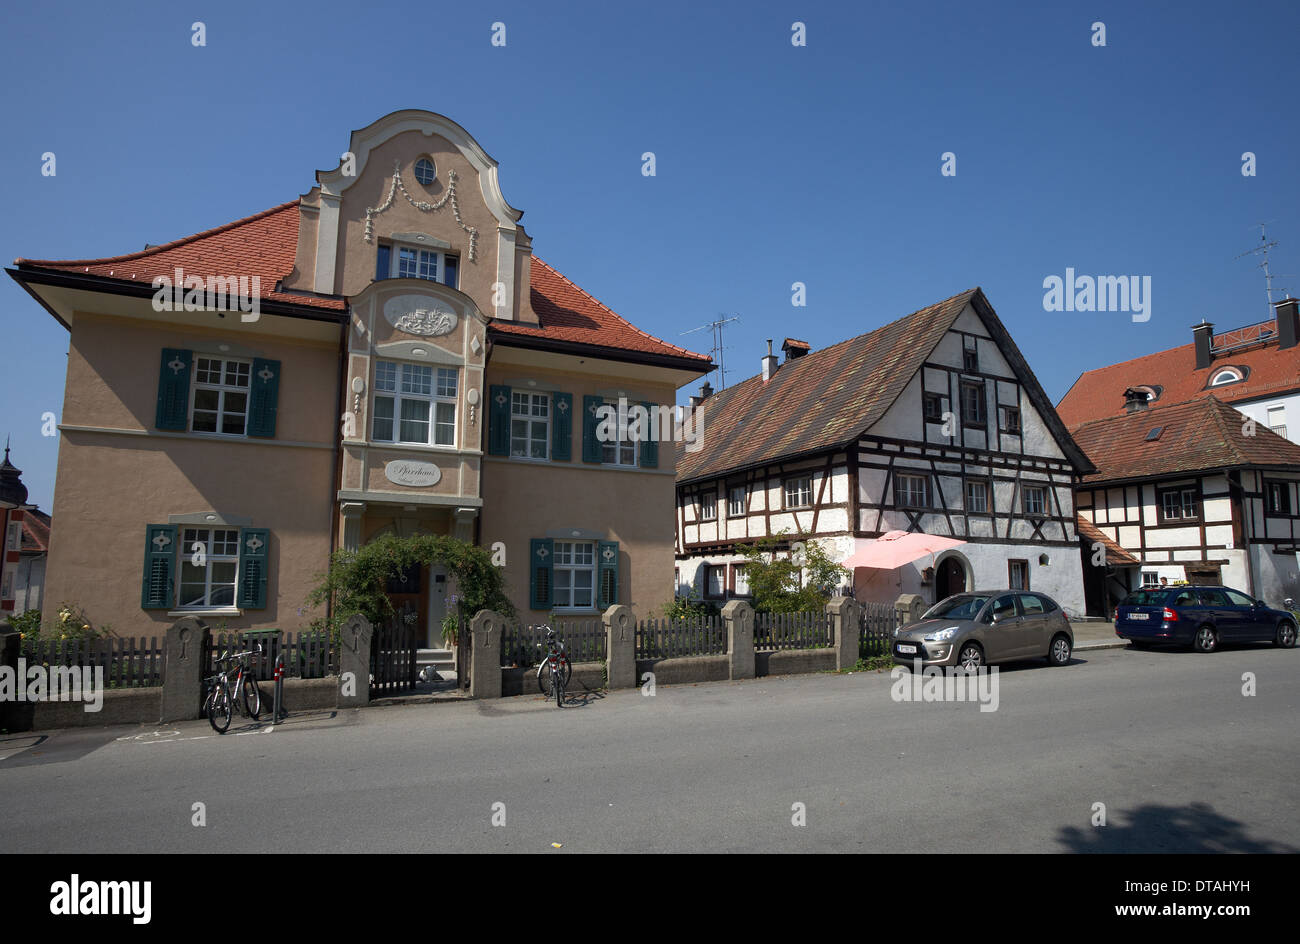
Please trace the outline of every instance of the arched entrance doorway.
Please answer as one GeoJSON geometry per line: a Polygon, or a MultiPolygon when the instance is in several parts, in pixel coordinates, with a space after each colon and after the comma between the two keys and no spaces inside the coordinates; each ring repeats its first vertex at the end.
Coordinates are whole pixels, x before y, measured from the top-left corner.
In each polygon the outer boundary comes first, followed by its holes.
{"type": "Polygon", "coordinates": [[[953,554],[945,557],[937,563],[935,574],[935,603],[949,596],[966,591],[968,585],[967,578],[968,569],[964,558],[959,554],[953,554]]]}

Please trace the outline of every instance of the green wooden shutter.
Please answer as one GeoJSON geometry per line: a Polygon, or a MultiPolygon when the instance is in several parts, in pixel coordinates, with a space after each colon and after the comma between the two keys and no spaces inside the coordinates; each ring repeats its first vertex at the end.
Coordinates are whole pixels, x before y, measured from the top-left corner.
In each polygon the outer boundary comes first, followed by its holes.
{"type": "Polygon", "coordinates": [[[274,438],[275,434],[278,405],[278,389],[280,381],[281,365],[280,361],[254,358],[252,369],[247,435],[251,437],[274,438]]]}
{"type": "Polygon", "coordinates": [[[193,357],[192,352],[187,350],[163,348],[161,358],[155,427],[164,430],[185,431],[188,427],[188,412],[191,368],[193,357]]]}
{"type": "Polygon", "coordinates": [[[553,461],[571,461],[573,394],[557,392],[552,395],[553,407],[551,457],[553,461]]]}
{"type": "Polygon", "coordinates": [[[548,609],[553,605],[553,540],[548,538],[530,540],[530,588],[529,592],[530,608],[535,610],[548,609]]]}
{"type": "Polygon", "coordinates": [[[619,595],[619,543],[615,541],[599,541],[598,546],[598,605],[602,610],[618,603],[619,595]]]}
{"type": "Polygon", "coordinates": [[[262,528],[241,528],[240,533],[239,569],[236,605],[242,608],[259,609],[266,607],[268,561],[269,557],[269,530],[262,528]]]}
{"type": "Polygon", "coordinates": [[[583,420],[582,435],[583,439],[582,460],[589,463],[602,463],[602,448],[597,436],[600,421],[595,412],[604,402],[601,397],[593,396],[583,396],[583,420]]]}
{"type": "Polygon", "coordinates": [[[146,527],[146,540],[143,569],[141,605],[143,609],[171,609],[175,603],[177,526],[168,524],[151,524],[146,527]]]}
{"type": "Polygon", "coordinates": [[[511,426],[511,410],[512,394],[510,386],[500,385],[492,385],[489,389],[489,420],[488,453],[492,455],[508,456],[510,452],[511,426]]]}
{"type": "Polygon", "coordinates": [[[653,411],[654,403],[644,402],[640,405],[647,411],[646,427],[644,431],[644,437],[639,446],[639,462],[642,468],[658,468],[659,438],[658,424],[653,422],[654,415],[653,411]]]}

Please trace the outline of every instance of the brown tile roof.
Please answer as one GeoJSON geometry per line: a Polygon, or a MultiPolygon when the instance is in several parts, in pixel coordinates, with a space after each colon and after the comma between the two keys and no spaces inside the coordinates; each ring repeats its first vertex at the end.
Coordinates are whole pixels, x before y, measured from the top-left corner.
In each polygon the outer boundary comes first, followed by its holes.
{"type": "Polygon", "coordinates": [[[34,508],[29,508],[24,511],[21,547],[21,553],[37,554],[48,552],[50,532],[52,525],[52,520],[51,516],[34,508]]]}
{"type": "Polygon", "coordinates": [[[1050,403],[978,286],[915,312],[875,330],[784,363],[765,385],[761,373],[715,394],[703,403],[702,448],[691,453],[678,446],[678,482],[702,479],[803,454],[844,447],[856,439],[883,416],[968,303],[981,312],[990,330],[1025,383],[1025,388],[1067,454],[1083,470],[1091,469],[1055,416],[1050,403]]]}
{"type": "Polygon", "coordinates": [[[1106,564],[1113,566],[1139,565],[1141,561],[1123,548],[1080,514],[1077,518],[1077,530],[1080,537],[1088,546],[1099,541],[1105,548],[1106,564]]]}
{"type": "MultiPolygon", "coordinates": [[[[1124,392],[1127,388],[1141,386],[1162,387],[1161,396],[1149,405],[1155,410],[1210,394],[1227,403],[1280,394],[1300,388],[1300,346],[1281,351],[1275,341],[1256,347],[1215,355],[1209,368],[1196,369],[1194,344],[1189,344],[1082,373],[1058,405],[1057,411],[1067,426],[1073,427],[1088,421],[1125,414],[1124,392]],[[1245,381],[1207,389],[1209,378],[1228,365],[1248,369],[1245,381]]],[[[1257,336],[1269,330],[1276,339],[1277,323],[1272,321],[1242,329],[1247,336],[1253,330],[1257,336]]]]}
{"type": "Polygon", "coordinates": [[[1254,435],[1245,435],[1245,416],[1212,395],[1179,404],[1081,424],[1071,431],[1074,439],[1096,465],[1098,472],[1084,477],[1084,483],[1170,475],[1252,465],[1300,469],[1300,446],[1270,431],[1264,424],[1255,424],[1254,435]],[[1163,428],[1158,438],[1148,442],[1147,435],[1157,427],[1163,428]]]}
{"type": "MultiPolygon", "coordinates": [[[[66,260],[17,259],[21,268],[84,274],[151,285],[155,275],[173,276],[176,267],[200,276],[259,276],[263,299],[338,311],[347,310],[347,299],[276,291],[277,283],[294,269],[299,227],[299,212],[296,200],[234,222],[137,253],[98,259],[66,260]]],[[[496,335],[526,337],[588,346],[596,349],[657,355],[686,361],[703,372],[711,366],[710,358],[658,339],[631,324],[534,255],[531,270],[531,301],[541,325],[495,321],[490,330],[496,335]]]]}

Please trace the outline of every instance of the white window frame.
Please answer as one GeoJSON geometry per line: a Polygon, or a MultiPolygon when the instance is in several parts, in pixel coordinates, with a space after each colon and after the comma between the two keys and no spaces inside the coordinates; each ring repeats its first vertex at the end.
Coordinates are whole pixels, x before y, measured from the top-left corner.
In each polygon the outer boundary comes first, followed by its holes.
{"type": "MultiPolygon", "coordinates": [[[[181,547],[178,551],[179,565],[176,583],[175,605],[177,610],[208,610],[233,608],[237,606],[240,571],[240,529],[228,527],[198,527],[180,526],[181,547]],[[202,544],[204,579],[203,603],[182,603],[183,586],[196,582],[184,580],[187,568],[194,567],[193,561],[197,553],[194,548],[195,543],[202,544]],[[231,597],[228,603],[212,602],[213,586],[213,564],[234,563],[234,576],[230,583],[231,597]],[[222,538],[223,552],[216,553],[213,532],[221,532],[228,536],[222,538]],[[235,550],[233,556],[223,549],[233,543],[235,550]]],[[[221,582],[217,587],[226,587],[227,583],[221,582]]]]}
{"type": "Polygon", "coordinates": [[[190,393],[189,418],[189,431],[206,435],[246,438],[251,405],[251,394],[252,360],[242,358],[229,358],[196,353],[190,393]],[[215,430],[196,430],[194,424],[196,412],[212,413],[212,410],[198,410],[197,399],[198,391],[216,391],[218,396],[215,430]],[[237,415],[238,411],[226,411],[226,397],[228,393],[242,394],[246,400],[243,412],[243,427],[238,433],[222,431],[226,415],[237,415]],[[220,363],[220,382],[199,381],[200,365],[203,361],[220,363]],[[248,381],[245,385],[227,383],[227,365],[246,366],[246,373],[236,372],[236,378],[241,376],[248,381]]]}
{"type": "Polygon", "coordinates": [[[457,449],[459,431],[459,407],[460,377],[458,368],[379,359],[375,361],[370,430],[371,441],[446,449],[457,449]],[[404,401],[428,404],[428,432],[425,441],[402,438],[402,405],[404,401]],[[417,377],[420,369],[430,370],[429,394],[404,388],[408,382],[407,370],[417,377]],[[438,442],[439,428],[449,425],[439,419],[439,405],[451,407],[451,442],[438,442]],[[394,368],[391,389],[381,385],[380,366],[394,368]],[[390,438],[380,437],[375,424],[382,419],[392,424],[390,438]],[[382,399],[392,401],[392,411],[390,417],[379,417],[378,403],[382,399]],[[446,394],[444,383],[449,375],[453,390],[446,394]]]}
{"type": "Polygon", "coordinates": [[[989,514],[989,502],[990,482],[984,479],[975,478],[966,480],[965,489],[966,512],[973,514],[989,514]],[[984,506],[980,508],[973,507],[971,488],[977,485],[982,491],[981,500],[984,506]]]}
{"type": "MultiPolygon", "coordinates": [[[[444,280],[446,271],[446,260],[449,255],[456,259],[457,283],[460,275],[459,256],[455,253],[450,253],[443,250],[406,243],[392,242],[390,246],[389,278],[416,278],[448,285],[444,280]],[[415,253],[415,270],[417,274],[424,265],[419,254],[427,254],[432,257],[434,277],[416,274],[401,274],[401,260],[403,251],[415,253]]],[[[452,284],[450,288],[458,288],[458,285],[452,284]]]]}
{"type": "Polygon", "coordinates": [[[1159,573],[1148,571],[1141,572],[1141,578],[1140,589],[1152,589],[1159,588],[1159,573]]]}
{"type": "Polygon", "coordinates": [[[747,570],[745,564],[733,564],[733,592],[735,596],[742,597],[748,597],[752,596],[752,591],[749,585],[747,570]]]}
{"type": "Polygon", "coordinates": [[[1214,387],[1222,386],[1241,381],[1243,378],[1238,370],[1230,368],[1225,368],[1216,372],[1211,379],[1209,386],[1214,387]]]}
{"type": "Polygon", "coordinates": [[[788,477],[782,484],[783,504],[783,509],[802,509],[812,507],[813,500],[812,491],[812,484],[813,478],[811,474],[788,477]],[[799,486],[803,482],[807,483],[806,488],[799,486]]]}
{"type": "Polygon", "coordinates": [[[717,490],[712,490],[708,492],[701,492],[699,498],[700,521],[717,521],[717,490]]]}
{"type": "Polygon", "coordinates": [[[1021,495],[1022,503],[1022,514],[1047,517],[1049,509],[1049,498],[1047,486],[1038,484],[1025,484],[1021,495]],[[1041,507],[1035,509],[1031,508],[1029,500],[1031,492],[1035,494],[1041,494],[1041,507]]]}
{"type": "Polygon", "coordinates": [[[748,490],[745,485],[730,487],[728,493],[728,518],[744,517],[747,513],[748,490]],[[739,501],[736,500],[739,492],[739,501]]]}
{"type": "Polygon", "coordinates": [[[910,473],[898,472],[895,477],[894,485],[895,503],[899,508],[930,508],[930,479],[928,474],[922,473],[910,473]],[[920,483],[921,502],[912,502],[911,497],[914,493],[914,489],[905,486],[905,479],[920,483]]]}
{"type": "Polygon", "coordinates": [[[549,393],[526,390],[512,390],[510,408],[510,441],[509,454],[511,458],[533,461],[547,461],[551,458],[552,424],[554,409],[553,399],[549,393]],[[536,443],[535,424],[544,424],[543,455],[537,456],[532,455],[532,446],[536,443]],[[517,437],[515,433],[515,425],[518,421],[526,424],[526,433],[524,437],[517,437]],[[539,404],[543,406],[545,411],[544,417],[536,414],[534,410],[539,404]],[[523,400],[524,412],[518,412],[517,408],[519,400],[523,400]],[[523,451],[516,451],[516,441],[524,443],[523,451]]]}
{"type": "MultiPolygon", "coordinates": [[[[630,428],[619,428],[615,422],[616,433],[619,437],[617,442],[600,442],[602,465],[618,467],[638,467],[640,452],[640,441],[629,438],[630,428]]],[[[618,402],[606,400],[605,405],[614,408],[617,412],[618,402]]]]}
{"type": "Polygon", "coordinates": [[[552,576],[553,609],[563,612],[585,611],[597,608],[597,572],[596,541],[557,541],[553,543],[552,576]],[[584,590],[590,594],[590,602],[583,604],[573,602],[578,591],[575,578],[578,573],[590,574],[590,584],[584,590]],[[568,587],[561,587],[560,574],[568,574],[568,587]],[[561,591],[567,591],[569,603],[559,603],[561,591]],[[589,555],[590,561],[579,560],[579,549],[585,550],[584,558],[589,555]]]}

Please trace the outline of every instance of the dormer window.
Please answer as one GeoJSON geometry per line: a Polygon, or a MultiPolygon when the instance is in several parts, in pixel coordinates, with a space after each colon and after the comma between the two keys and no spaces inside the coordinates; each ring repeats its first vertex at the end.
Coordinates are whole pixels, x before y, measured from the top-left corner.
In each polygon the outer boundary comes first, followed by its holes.
{"type": "Polygon", "coordinates": [[[445,251],[397,243],[387,244],[380,243],[377,253],[376,279],[399,278],[419,278],[458,288],[459,256],[445,251]]]}
{"type": "Polygon", "coordinates": [[[1216,387],[1238,382],[1244,379],[1242,372],[1237,368],[1233,367],[1229,367],[1218,370],[1212,377],[1209,384],[1210,387],[1216,387]]]}

